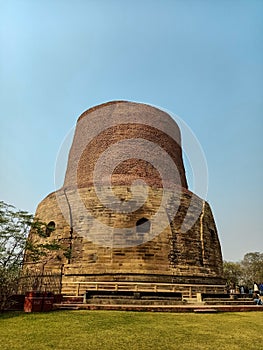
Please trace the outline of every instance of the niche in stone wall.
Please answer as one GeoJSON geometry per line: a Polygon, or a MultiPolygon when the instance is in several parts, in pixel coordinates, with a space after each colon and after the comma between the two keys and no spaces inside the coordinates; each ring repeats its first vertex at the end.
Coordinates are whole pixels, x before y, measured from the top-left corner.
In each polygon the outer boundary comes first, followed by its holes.
{"type": "Polygon", "coordinates": [[[136,233],[141,234],[145,234],[150,232],[151,224],[151,222],[147,219],[143,217],[144,218],[139,219],[136,223],[136,233]]]}
{"type": "Polygon", "coordinates": [[[45,230],[46,237],[50,237],[51,233],[55,230],[55,223],[54,221],[50,221],[47,225],[46,228],[46,232],[45,230]]]}

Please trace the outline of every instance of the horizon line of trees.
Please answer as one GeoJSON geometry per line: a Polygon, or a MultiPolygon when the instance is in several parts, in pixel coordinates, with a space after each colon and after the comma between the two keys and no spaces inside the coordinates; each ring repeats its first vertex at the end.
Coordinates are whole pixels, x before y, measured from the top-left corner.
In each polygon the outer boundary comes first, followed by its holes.
{"type": "Polygon", "coordinates": [[[233,284],[237,286],[241,286],[252,287],[254,282],[258,284],[263,283],[263,253],[259,252],[251,252],[245,254],[242,260],[238,262],[226,261],[223,262],[223,276],[226,280],[226,283],[229,285],[233,284]]]}

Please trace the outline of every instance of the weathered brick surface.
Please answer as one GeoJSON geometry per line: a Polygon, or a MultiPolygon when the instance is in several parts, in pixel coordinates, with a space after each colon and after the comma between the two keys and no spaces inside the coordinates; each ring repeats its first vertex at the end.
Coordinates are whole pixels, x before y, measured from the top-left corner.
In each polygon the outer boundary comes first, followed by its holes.
{"type": "MultiPolygon", "coordinates": [[[[72,256],[69,262],[60,252],[60,260],[53,260],[45,267],[51,269],[64,264],[64,281],[143,281],[218,284],[222,283],[222,260],[220,244],[212,213],[208,204],[188,190],[185,175],[180,144],[180,133],[177,125],[167,114],[152,107],[135,103],[117,102],[103,105],[85,112],[79,119],[74,140],[70,153],[67,171],[63,188],[45,198],[38,206],[36,215],[46,222],[54,221],[57,229],[47,240],[57,237],[65,247],[72,247],[72,256]],[[116,207],[120,208],[119,199],[125,203],[131,199],[131,190],[130,185],[136,176],[144,179],[149,186],[147,199],[141,207],[131,212],[115,212],[112,197],[102,203],[97,194],[92,181],[92,173],[98,157],[112,144],[119,140],[136,137],[145,138],[159,145],[170,155],[179,170],[180,179],[171,179],[166,202],[162,202],[163,194],[163,184],[159,174],[153,166],[142,160],[130,159],[118,165],[112,176],[112,189],[116,199],[116,207]],[[122,125],[111,126],[86,144],[85,137],[88,128],[94,125],[96,118],[103,118],[105,126],[111,118],[117,123],[121,121],[122,125]],[[150,126],[142,126],[146,119],[156,118],[156,125],[164,124],[169,131],[175,133],[174,139],[164,132],[150,126]],[[141,217],[151,221],[150,231],[142,236],[136,230],[136,223],[141,217]],[[127,117],[127,123],[123,123],[127,117]]],[[[133,188],[139,195],[142,189],[139,184],[133,188]]],[[[100,187],[105,186],[102,178],[100,187]]],[[[159,157],[158,152],[154,156],[159,157]]]]}
{"type": "MultiPolygon", "coordinates": [[[[73,186],[82,187],[89,185],[93,185],[92,178],[93,169],[100,155],[107,149],[115,143],[127,139],[143,139],[152,142],[155,147],[151,154],[152,159],[160,163],[160,149],[155,146],[160,146],[171,157],[175,164],[179,173],[179,177],[170,179],[172,183],[176,183],[187,189],[187,183],[182,158],[180,130],[172,118],[166,113],[156,108],[143,104],[128,102],[117,102],[103,105],[99,108],[94,108],[87,111],[81,115],[78,121],[73,142],[69,156],[68,167],[66,173],[64,187],[69,187],[73,186]]],[[[115,169],[112,179],[112,184],[118,184],[125,185],[129,184],[130,180],[139,177],[144,179],[147,183],[160,187],[162,184],[157,173],[150,164],[142,160],[132,159],[122,163],[115,169]]],[[[140,144],[134,146],[134,151],[140,152],[140,144]]],[[[113,154],[118,158],[117,149],[113,154]]],[[[170,169],[165,169],[169,173],[170,169]]]]}

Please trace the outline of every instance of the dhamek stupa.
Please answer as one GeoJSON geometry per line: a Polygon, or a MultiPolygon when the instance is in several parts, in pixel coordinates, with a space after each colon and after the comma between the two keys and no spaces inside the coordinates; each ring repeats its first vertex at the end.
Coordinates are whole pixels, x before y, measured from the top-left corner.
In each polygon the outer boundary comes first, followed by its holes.
{"type": "Polygon", "coordinates": [[[173,118],[167,113],[149,105],[123,101],[113,101],[88,109],[78,119],[72,144],[68,157],[68,162],[63,187],[55,192],[48,195],[39,205],[36,212],[37,217],[48,224],[51,229],[45,238],[36,237],[32,231],[28,239],[46,242],[58,240],[64,250],[54,253],[52,259],[36,265],[25,259],[25,267],[51,272],[62,271],[62,291],[70,294],[70,285],[79,282],[134,282],[180,284],[196,285],[196,290],[202,291],[201,285],[218,286],[220,292],[223,284],[221,248],[215,223],[209,204],[188,189],[182,155],[180,130],[173,118]]]}

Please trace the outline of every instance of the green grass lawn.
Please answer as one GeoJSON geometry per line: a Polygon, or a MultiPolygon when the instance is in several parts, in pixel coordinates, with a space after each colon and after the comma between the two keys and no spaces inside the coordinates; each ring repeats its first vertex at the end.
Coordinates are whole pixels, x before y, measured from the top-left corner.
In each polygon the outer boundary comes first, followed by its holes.
{"type": "Polygon", "coordinates": [[[257,350],[261,348],[263,343],[263,312],[220,313],[216,314],[170,313],[155,313],[111,311],[57,311],[48,313],[33,313],[27,314],[20,312],[8,313],[0,315],[0,350],[13,350],[17,349],[30,350],[60,349],[67,350],[112,350],[158,350],[167,349],[194,350],[202,349],[229,350],[236,349],[257,350]]]}

